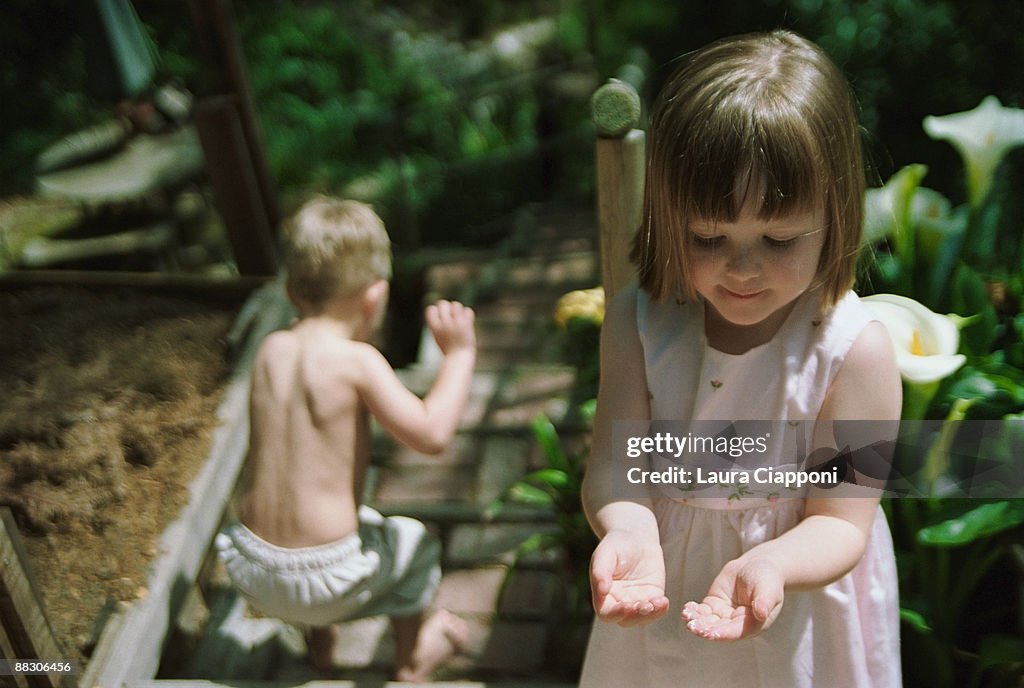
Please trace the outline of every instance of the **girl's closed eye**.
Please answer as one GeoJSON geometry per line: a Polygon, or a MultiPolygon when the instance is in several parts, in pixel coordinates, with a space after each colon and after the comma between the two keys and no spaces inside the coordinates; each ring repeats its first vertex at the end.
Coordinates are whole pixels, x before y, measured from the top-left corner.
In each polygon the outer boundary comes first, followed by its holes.
{"type": "Polygon", "coordinates": [[[725,239],[724,235],[704,235],[694,232],[690,232],[691,241],[696,248],[709,249],[717,248],[721,246],[725,239]]]}
{"type": "Polygon", "coordinates": [[[784,239],[768,236],[767,235],[763,237],[766,244],[771,248],[780,250],[789,248],[794,246],[800,237],[796,236],[784,239]]]}

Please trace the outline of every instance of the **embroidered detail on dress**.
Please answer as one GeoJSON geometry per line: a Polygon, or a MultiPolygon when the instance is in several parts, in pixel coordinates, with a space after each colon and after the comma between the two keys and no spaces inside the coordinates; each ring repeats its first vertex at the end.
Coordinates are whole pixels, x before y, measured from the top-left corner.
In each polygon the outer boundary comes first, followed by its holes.
{"type": "Polygon", "coordinates": [[[813,327],[817,327],[821,325],[822,321],[821,319],[817,319],[812,320],[811,323],[813,327]]]}
{"type": "Polygon", "coordinates": [[[711,386],[716,390],[722,387],[723,383],[721,380],[717,379],[711,379],[710,382],[711,386]]]}

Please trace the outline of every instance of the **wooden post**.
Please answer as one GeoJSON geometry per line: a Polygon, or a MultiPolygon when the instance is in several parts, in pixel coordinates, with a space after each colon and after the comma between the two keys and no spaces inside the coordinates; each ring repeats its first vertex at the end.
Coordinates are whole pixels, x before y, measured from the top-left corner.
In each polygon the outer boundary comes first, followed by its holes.
{"type": "Polygon", "coordinates": [[[236,97],[231,94],[202,100],[197,107],[194,116],[207,164],[207,169],[236,259],[240,273],[244,275],[271,275],[275,273],[277,262],[272,230],[269,225],[258,180],[250,157],[238,111],[236,97]]]}
{"type": "Polygon", "coordinates": [[[262,210],[266,215],[268,226],[275,232],[280,221],[280,215],[275,186],[267,165],[265,148],[252,99],[245,60],[237,30],[231,0],[190,0],[190,9],[200,44],[211,72],[214,89],[221,94],[232,94],[236,96],[239,119],[262,201],[262,210]]]}
{"type": "Polygon", "coordinates": [[[602,282],[606,300],[610,300],[615,292],[635,278],[635,271],[628,258],[633,239],[641,220],[645,172],[645,133],[636,127],[640,116],[640,100],[635,88],[622,81],[610,79],[608,83],[597,90],[592,98],[592,116],[598,135],[596,147],[597,203],[600,244],[602,282]]]}
{"type": "Polygon", "coordinates": [[[240,273],[250,275],[273,274],[276,270],[274,246],[280,215],[275,186],[267,165],[265,148],[252,101],[244,57],[236,28],[231,0],[190,0],[189,5],[198,40],[208,69],[213,94],[200,102],[196,112],[196,121],[208,167],[221,207],[240,273]],[[232,175],[243,175],[238,181],[245,189],[231,190],[232,175]],[[231,137],[221,142],[220,137],[231,137]]]}
{"type": "MultiPolygon", "coordinates": [[[[16,659],[54,661],[65,661],[66,654],[61,652],[43,609],[42,604],[19,533],[9,508],[0,508],[0,644],[1,656],[9,660],[16,659]]],[[[63,680],[59,674],[25,675],[13,677],[13,684],[19,686],[26,685],[30,688],[57,688],[65,683],[71,684],[70,676],[63,680]]]]}

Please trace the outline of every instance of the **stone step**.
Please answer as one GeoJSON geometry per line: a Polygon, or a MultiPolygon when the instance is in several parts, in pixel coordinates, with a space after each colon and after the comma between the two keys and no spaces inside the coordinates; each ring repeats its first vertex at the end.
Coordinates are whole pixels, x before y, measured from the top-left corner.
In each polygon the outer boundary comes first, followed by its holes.
{"type": "Polygon", "coordinates": [[[598,281],[596,256],[594,251],[588,248],[559,254],[505,258],[501,257],[435,265],[429,269],[426,277],[428,301],[440,298],[456,298],[476,306],[509,298],[516,298],[524,294],[555,294],[554,301],[565,291],[594,286],[598,281]]]}
{"type": "MultiPolygon", "coordinates": [[[[447,608],[465,621],[468,632],[466,652],[450,661],[439,673],[439,678],[499,675],[523,679],[543,675],[551,631],[550,610],[557,604],[562,588],[556,573],[534,570],[513,570],[506,584],[506,567],[495,567],[445,573],[434,608],[447,608]]],[[[167,678],[153,683],[169,688],[189,682],[187,677],[202,676],[206,681],[193,683],[210,685],[222,680],[236,686],[241,682],[263,682],[267,687],[286,680],[290,685],[322,678],[308,663],[305,641],[299,628],[251,612],[242,598],[229,588],[217,591],[210,619],[200,645],[192,654],[162,675],[186,678],[167,678]]],[[[335,625],[338,633],[332,673],[343,677],[370,672],[386,678],[394,660],[394,643],[390,621],[385,617],[373,617],[335,625]]]]}
{"type": "MultiPolygon", "coordinates": [[[[286,680],[268,681],[237,681],[223,682],[193,679],[164,680],[155,679],[135,684],[136,688],[314,688],[411,688],[420,687],[424,684],[371,679],[343,680],[311,680],[301,683],[286,680]]],[[[576,684],[542,681],[516,680],[507,681],[496,680],[494,681],[437,681],[430,684],[431,688],[573,688],[576,684]]]]}
{"type": "MultiPolygon", "coordinates": [[[[527,428],[532,419],[540,412],[557,421],[564,417],[575,380],[575,370],[568,365],[527,363],[496,370],[488,370],[478,366],[474,374],[469,400],[460,425],[460,432],[490,432],[527,428]]],[[[400,379],[414,392],[421,395],[429,391],[440,361],[439,353],[425,355],[416,366],[398,371],[400,379]]]]}

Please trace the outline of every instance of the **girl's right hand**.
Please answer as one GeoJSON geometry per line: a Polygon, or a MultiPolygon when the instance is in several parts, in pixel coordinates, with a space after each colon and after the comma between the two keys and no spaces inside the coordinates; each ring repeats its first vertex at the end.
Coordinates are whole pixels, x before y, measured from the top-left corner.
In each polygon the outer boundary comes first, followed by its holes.
{"type": "Polygon", "coordinates": [[[660,542],[639,540],[632,532],[611,529],[600,541],[592,557],[591,566],[591,585],[594,608],[599,619],[626,627],[641,625],[658,619],[668,611],[669,601],[665,594],[665,566],[660,542]]]}

